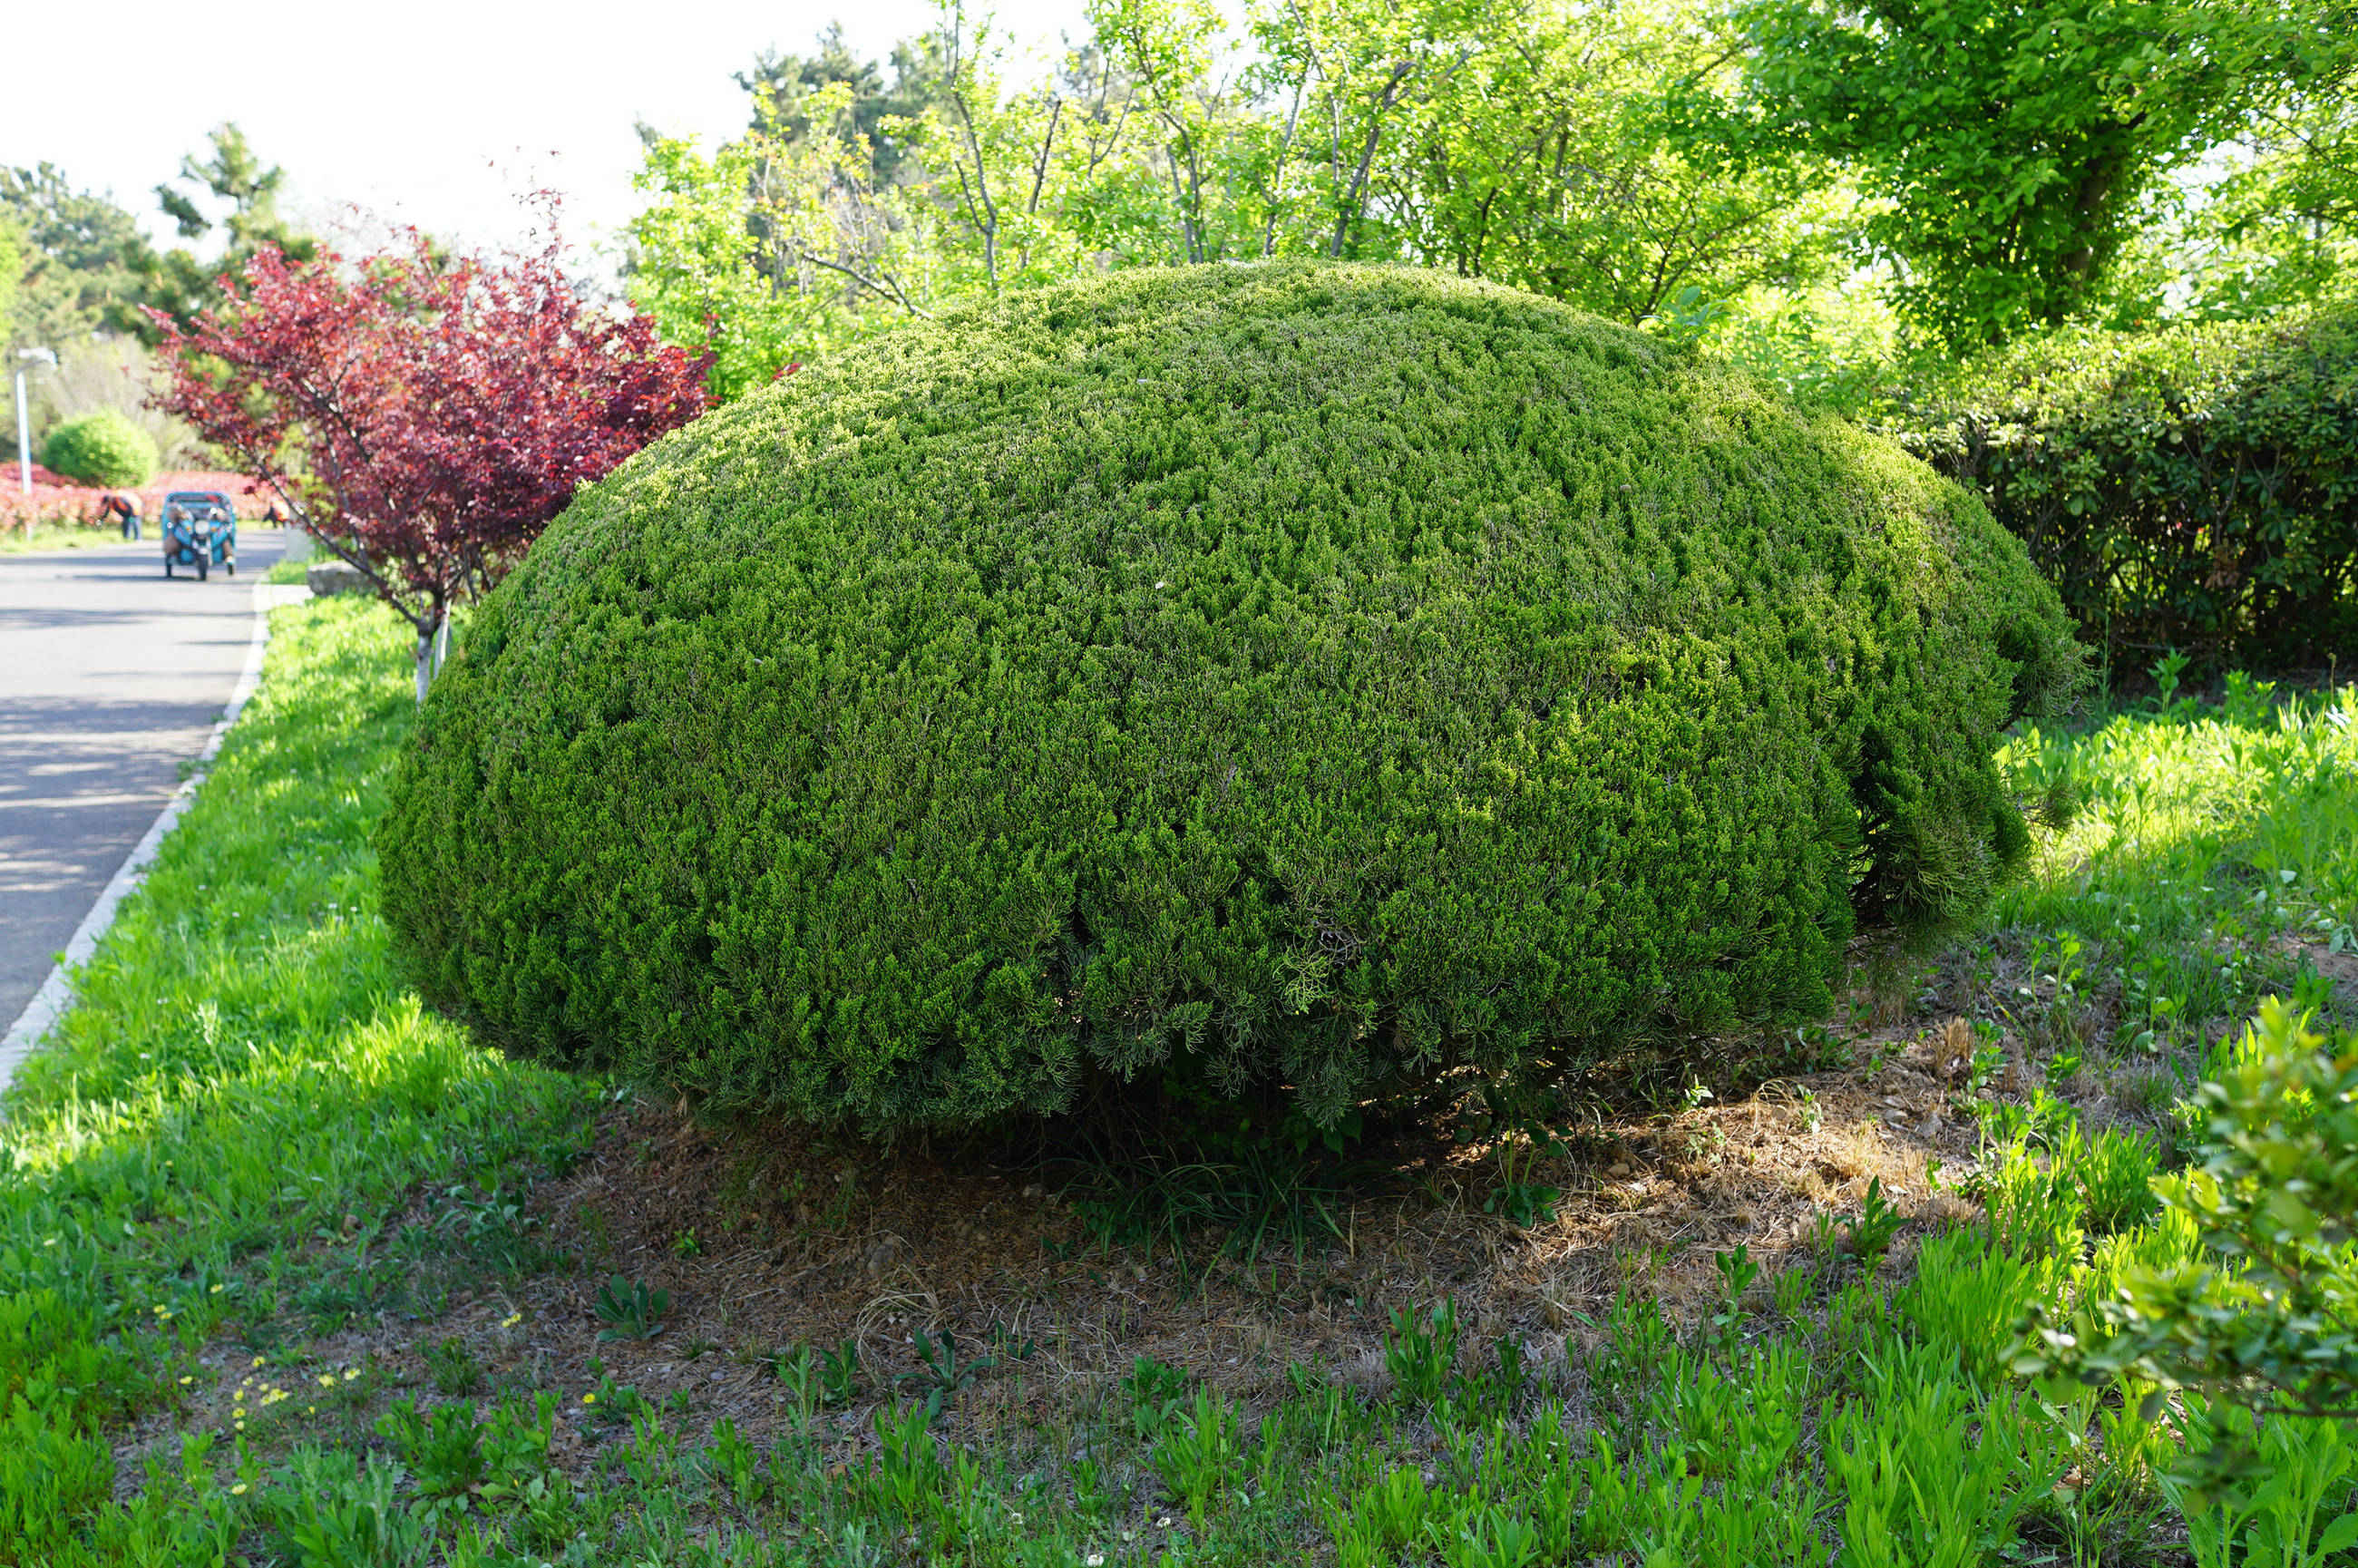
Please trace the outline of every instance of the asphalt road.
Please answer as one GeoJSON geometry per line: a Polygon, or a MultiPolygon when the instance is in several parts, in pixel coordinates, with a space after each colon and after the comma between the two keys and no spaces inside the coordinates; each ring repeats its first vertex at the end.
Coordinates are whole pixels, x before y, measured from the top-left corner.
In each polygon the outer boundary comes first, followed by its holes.
{"type": "Polygon", "coordinates": [[[241,526],[238,575],[166,580],[153,531],[146,543],[0,556],[0,1032],[5,1032],[44,980],[55,958],[179,782],[179,765],[199,752],[244,668],[253,633],[253,584],[283,551],[279,530],[241,526]]]}

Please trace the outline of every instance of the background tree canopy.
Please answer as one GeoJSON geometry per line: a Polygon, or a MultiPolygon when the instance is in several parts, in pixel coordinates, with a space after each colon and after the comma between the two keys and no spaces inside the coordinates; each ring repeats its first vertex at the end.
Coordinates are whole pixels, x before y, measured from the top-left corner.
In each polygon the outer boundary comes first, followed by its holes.
{"type": "MultiPolygon", "coordinates": [[[[29,377],[27,388],[37,447],[51,426],[107,407],[147,429],[170,460],[204,459],[186,428],[146,408],[148,350],[157,340],[149,308],[184,326],[216,296],[216,279],[239,271],[265,245],[300,261],[315,254],[317,242],[276,209],[285,173],[258,156],[235,124],[226,123],[210,132],[206,155],[183,157],[177,177],[154,188],[159,209],[184,239],[200,240],[219,229],[227,243],[208,259],[183,246],[160,249],[146,239],[134,213],[105,195],[77,188],[66,170],[46,161],[28,168],[0,166],[0,330],[9,351],[44,347],[60,355],[59,371],[29,377]]],[[[0,421],[0,445],[14,458],[14,420],[0,421]]]]}
{"type": "MultiPolygon", "coordinates": [[[[950,3],[934,31],[895,48],[889,73],[826,33],[810,57],[766,54],[738,79],[753,101],[749,134],[714,150],[650,134],[628,287],[678,339],[715,351],[715,389],[727,395],[951,300],[1115,267],[1303,255],[1420,264],[1510,283],[1624,321],[1713,331],[1784,362],[1833,351],[1817,330],[1865,306],[1891,312],[1884,357],[1957,353],[2073,321],[2119,325],[2175,314],[2251,315],[2335,287],[2358,202],[2358,157],[2350,139],[2351,6],[2296,7],[2266,0],[2125,0],[1838,7],[1819,0],[1651,1],[1598,8],[1557,0],[1255,3],[1230,19],[1206,0],[1094,0],[1087,36],[1033,54],[950,3]]],[[[1869,384],[1802,368],[1799,378],[1872,402],[1869,384]]],[[[1824,332],[1855,350],[1855,327],[1824,332]]]]}
{"type": "Polygon", "coordinates": [[[831,33],[812,59],[766,56],[741,81],[752,96],[756,124],[744,138],[715,150],[651,135],[642,185],[653,200],[633,228],[633,297],[678,337],[716,352],[715,389],[731,396],[782,369],[970,292],[992,293],[1120,266],[1304,256],[1421,263],[1519,285],[1633,324],[1657,315],[1685,288],[1717,298],[1758,284],[1816,281],[1832,272],[1846,194],[1837,171],[1809,149],[1754,134],[1739,102],[1737,39],[1725,27],[1668,5],[1592,11],[1536,0],[1488,6],[1438,0],[1401,7],[1361,0],[1318,0],[1254,10],[1238,34],[1204,0],[1097,0],[1088,39],[1039,60],[952,6],[936,33],[896,49],[892,80],[849,57],[831,33]]]}

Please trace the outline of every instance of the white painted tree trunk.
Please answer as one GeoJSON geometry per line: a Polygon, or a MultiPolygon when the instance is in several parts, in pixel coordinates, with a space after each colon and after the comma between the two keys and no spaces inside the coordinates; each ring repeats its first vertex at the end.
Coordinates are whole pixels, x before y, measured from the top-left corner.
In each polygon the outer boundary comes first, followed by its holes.
{"type": "Polygon", "coordinates": [[[450,620],[447,611],[439,616],[432,632],[419,638],[416,658],[416,700],[421,706],[425,702],[433,679],[448,658],[450,634],[450,620]]]}

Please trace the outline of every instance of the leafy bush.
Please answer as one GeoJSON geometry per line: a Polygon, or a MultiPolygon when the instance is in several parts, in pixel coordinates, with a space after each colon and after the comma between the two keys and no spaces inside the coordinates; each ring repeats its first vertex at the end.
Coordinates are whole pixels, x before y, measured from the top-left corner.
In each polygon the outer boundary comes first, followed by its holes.
{"type": "Polygon", "coordinates": [[[1931,928],[1973,910],[2028,842],[1990,758],[2003,728],[2066,697],[2080,669],[2061,605],[1977,502],[1877,438],[1779,405],[1750,377],[1534,297],[1422,272],[1290,265],[1139,273],[1011,297],[876,341],[711,415],[589,489],[484,605],[425,712],[379,833],[387,920],[423,996],[513,1054],[665,1079],[714,1108],[936,1125],[1070,1104],[1086,1076],[1170,1069],[1228,1091],[1280,1082],[1327,1126],[1366,1088],[1468,1061],[1495,1071],[1548,1068],[1644,1028],[1695,1029],[1821,1009],[1855,917],[1931,928]]]}
{"type": "Polygon", "coordinates": [[[156,471],[159,459],[154,439],[121,412],[110,406],[70,419],[52,428],[42,442],[40,462],[57,473],[82,481],[110,487],[143,485],[156,471]]]}
{"type": "Polygon", "coordinates": [[[2233,1050],[2220,1054],[2193,1098],[2201,1141],[2187,1173],[2153,1183],[2160,1205],[2188,1223],[2199,1246],[2184,1254],[2125,1267],[2115,1289],[2068,1316],[2042,1311],[2017,1354],[2019,1370],[2067,1372],[2095,1385],[2130,1372],[2166,1389],[2200,1387],[2237,1404],[2347,1418],[2358,1413],[2358,1349],[2346,1327],[2358,1313],[2358,1033],[2320,1033],[2282,999],[2269,998],[2233,1050]]]}
{"type": "Polygon", "coordinates": [[[2273,322],[2187,325],[2150,333],[2060,334],[1989,362],[1916,412],[1907,443],[1943,470],[1981,489],[1998,519],[2021,538],[2093,641],[2132,668],[2169,646],[2196,651],[2206,662],[2313,667],[2358,630],[2358,319],[2348,306],[2303,312],[2273,322]]]}

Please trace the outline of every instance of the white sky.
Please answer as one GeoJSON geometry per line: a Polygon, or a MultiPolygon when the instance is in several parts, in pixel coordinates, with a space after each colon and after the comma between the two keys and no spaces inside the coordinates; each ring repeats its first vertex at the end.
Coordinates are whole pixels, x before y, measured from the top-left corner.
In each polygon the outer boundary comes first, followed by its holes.
{"type": "MultiPolygon", "coordinates": [[[[526,231],[516,196],[545,185],[565,193],[567,233],[577,245],[596,244],[637,209],[629,179],[639,160],[634,122],[713,140],[736,135],[748,121],[747,99],[730,78],[766,47],[807,54],[819,29],[839,16],[857,51],[884,62],[892,41],[925,30],[936,14],[927,0],[700,0],[559,6],[505,0],[417,0],[389,5],[249,0],[132,0],[87,12],[73,5],[13,5],[0,32],[0,163],[59,165],[78,188],[110,190],[159,240],[180,244],[151,194],[222,120],[237,121],[260,157],[287,171],[287,210],[319,224],[355,202],[384,221],[414,223],[467,245],[500,244],[526,231]]],[[[1000,25],[1026,40],[1083,31],[1082,0],[997,0],[1000,25]]]]}

